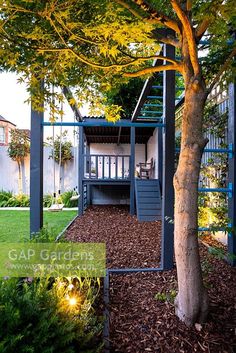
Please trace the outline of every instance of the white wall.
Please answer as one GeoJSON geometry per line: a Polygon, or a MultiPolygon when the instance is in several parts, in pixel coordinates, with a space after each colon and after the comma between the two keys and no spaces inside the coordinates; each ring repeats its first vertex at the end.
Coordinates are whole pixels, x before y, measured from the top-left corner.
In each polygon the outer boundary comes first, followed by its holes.
{"type": "MultiPolygon", "coordinates": [[[[12,191],[16,193],[18,192],[18,167],[17,163],[13,161],[9,158],[7,150],[9,148],[6,146],[0,146],[0,190],[12,191]]],[[[25,176],[23,183],[23,190],[26,192],[30,191],[29,190],[29,158],[27,158],[24,164],[23,173],[25,176]]]]}
{"type": "MultiPolygon", "coordinates": [[[[7,190],[11,191],[16,194],[18,193],[18,168],[17,163],[11,160],[8,155],[7,150],[8,146],[0,146],[0,190],[7,190]]],[[[77,149],[74,147],[72,152],[75,159],[69,162],[65,165],[64,172],[64,185],[62,185],[62,190],[70,190],[78,185],[77,177],[78,173],[78,166],[77,149]]],[[[53,186],[54,182],[53,173],[53,160],[48,158],[51,152],[51,147],[44,147],[44,194],[49,193],[53,193],[53,186]]],[[[30,159],[28,155],[24,162],[24,166],[22,171],[23,177],[23,192],[29,195],[30,181],[30,159]]],[[[56,189],[58,189],[59,183],[59,167],[57,163],[55,164],[56,176],[56,189]]]]}
{"type": "MultiPolygon", "coordinates": [[[[0,189],[12,191],[17,194],[18,192],[18,168],[17,163],[11,160],[8,155],[6,146],[0,146],[0,189]]],[[[70,190],[77,186],[78,182],[77,178],[78,174],[78,167],[77,148],[73,148],[73,154],[75,158],[74,160],[67,163],[64,169],[64,186],[61,190],[70,190]]],[[[103,154],[113,155],[117,154],[122,155],[130,155],[130,144],[122,144],[118,146],[115,144],[90,144],[90,154],[98,154],[105,155],[103,154]]],[[[48,158],[51,152],[51,147],[44,147],[44,194],[49,193],[53,193],[53,160],[48,158]]],[[[27,157],[24,163],[23,174],[23,192],[29,195],[30,183],[30,164],[29,157],[27,157]]],[[[145,162],[145,144],[135,144],[135,164],[141,162],[145,162]]],[[[155,138],[152,140],[150,139],[148,145],[148,158],[153,155],[156,147],[155,138]]],[[[59,168],[57,163],[55,164],[56,174],[56,189],[58,189],[59,181],[59,168]]],[[[128,158],[125,165],[125,169],[129,170],[128,158]]]]}
{"type": "Polygon", "coordinates": [[[156,128],[153,133],[153,134],[149,139],[147,145],[147,158],[149,162],[152,157],[155,164],[154,171],[154,178],[158,179],[158,128],[156,128]]]}
{"type": "MultiPolygon", "coordinates": [[[[61,177],[64,174],[64,183],[62,183],[62,192],[67,191],[65,190],[70,190],[78,186],[78,161],[77,152],[78,154],[77,148],[73,148],[72,151],[74,158],[73,160],[66,163],[64,167],[64,173],[62,169],[61,177]]],[[[54,176],[53,178],[54,170],[54,163],[52,158],[48,159],[51,153],[51,147],[44,147],[44,194],[49,193],[53,193],[54,185],[54,176]]],[[[55,173],[56,193],[59,188],[59,165],[55,162],[55,173]]]]}

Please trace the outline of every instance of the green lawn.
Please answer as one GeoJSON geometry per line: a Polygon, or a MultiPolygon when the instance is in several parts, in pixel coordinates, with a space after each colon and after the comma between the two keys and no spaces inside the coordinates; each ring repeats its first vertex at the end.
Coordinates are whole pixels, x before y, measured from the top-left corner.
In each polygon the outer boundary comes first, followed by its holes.
{"type": "MultiPolygon", "coordinates": [[[[0,210],[0,242],[17,242],[24,239],[29,237],[29,211],[12,211],[0,210]]],[[[44,211],[44,223],[50,230],[55,237],[59,234],[72,219],[76,216],[77,212],[75,211],[70,211],[54,212],[44,211]]]]}

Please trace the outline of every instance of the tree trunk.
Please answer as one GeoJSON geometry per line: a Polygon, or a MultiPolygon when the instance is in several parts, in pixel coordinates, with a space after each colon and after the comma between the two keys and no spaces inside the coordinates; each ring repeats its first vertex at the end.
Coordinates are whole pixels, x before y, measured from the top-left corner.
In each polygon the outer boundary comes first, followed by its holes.
{"type": "Polygon", "coordinates": [[[23,190],[22,192],[22,174],[21,165],[21,161],[17,161],[18,167],[18,190],[19,194],[22,194],[23,190]]]}
{"type": "Polygon", "coordinates": [[[178,294],[175,301],[176,313],[180,320],[189,326],[197,322],[203,322],[206,318],[208,311],[208,296],[203,284],[202,274],[199,254],[198,237],[198,184],[202,152],[207,141],[203,138],[202,127],[203,111],[206,99],[205,87],[203,82],[197,81],[187,86],[185,93],[185,106],[183,114],[182,129],[181,148],[178,167],[174,178],[175,198],[175,256],[177,269],[178,283],[178,294]]]}

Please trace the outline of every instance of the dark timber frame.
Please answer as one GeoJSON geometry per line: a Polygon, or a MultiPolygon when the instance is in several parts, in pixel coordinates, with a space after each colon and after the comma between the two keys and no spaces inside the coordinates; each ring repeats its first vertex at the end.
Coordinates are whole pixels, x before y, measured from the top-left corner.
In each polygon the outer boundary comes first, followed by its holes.
{"type": "MultiPolygon", "coordinates": [[[[30,235],[37,232],[42,228],[43,224],[43,129],[44,113],[34,110],[31,105],[31,134],[30,157],[30,235]]],[[[44,84],[42,80],[41,85],[41,90],[44,84]]]]}
{"type": "MultiPolygon", "coordinates": [[[[162,190],[162,250],[161,266],[157,268],[109,269],[107,273],[120,273],[167,270],[173,268],[173,247],[174,241],[173,237],[174,229],[173,223],[174,215],[174,195],[173,184],[175,153],[175,71],[167,71],[162,74],[163,80],[163,86],[153,86],[155,77],[147,80],[131,120],[120,120],[116,124],[108,123],[105,119],[83,118],[75,105],[71,106],[76,118],[75,122],[54,123],[55,126],[75,126],[79,127],[79,137],[78,190],[80,195],[84,195],[86,191],[88,203],[90,198],[90,185],[97,184],[110,185],[121,184],[125,183],[130,186],[130,213],[135,214],[135,202],[134,198],[135,184],[135,150],[136,128],[158,128],[158,178],[160,182],[162,190]],[[117,143],[120,144],[121,133],[121,129],[125,129],[130,128],[130,142],[131,148],[129,168],[130,174],[128,179],[116,180],[84,180],[84,173],[86,153],[84,155],[84,129],[87,127],[118,127],[117,143]],[[142,107],[147,99],[155,99],[160,97],[147,96],[152,88],[163,88],[163,95],[162,99],[163,105],[163,116],[157,115],[145,118],[145,114],[140,117],[139,114],[143,114],[142,107]]],[[[31,112],[31,139],[30,170],[30,235],[39,231],[43,225],[43,126],[53,126],[48,122],[44,122],[44,113],[35,111],[32,107],[31,112]]],[[[236,83],[230,85],[229,90],[229,145],[228,149],[222,150],[210,150],[213,152],[229,153],[229,187],[224,189],[199,189],[200,192],[227,192],[229,196],[229,217],[231,221],[230,225],[232,232],[228,236],[228,247],[229,253],[235,256],[236,252],[236,193],[235,189],[236,169],[235,153],[236,137],[236,83]]],[[[164,54],[171,58],[175,58],[175,52],[172,46],[164,45],[164,54]]],[[[84,210],[84,205],[83,201],[84,197],[80,197],[78,205],[78,215],[82,215],[84,210]]],[[[68,88],[63,88],[64,94],[69,101],[72,94],[68,88]]],[[[145,106],[153,106],[162,107],[160,104],[151,104],[149,103],[145,106]]],[[[234,267],[236,263],[235,258],[229,260],[234,267]]],[[[209,229],[205,228],[198,231],[204,231],[209,229]]],[[[205,149],[205,153],[211,151],[205,149]]],[[[43,82],[41,86],[43,90],[43,82]]]]}
{"type": "Polygon", "coordinates": [[[232,144],[233,148],[233,153],[232,158],[229,159],[228,183],[232,183],[232,194],[230,198],[229,196],[228,203],[228,216],[231,223],[229,226],[232,228],[231,234],[229,231],[228,233],[228,251],[230,255],[234,255],[229,260],[232,266],[236,266],[236,257],[235,259],[236,251],[236,192],[235,188],[236,184],[236,162],[235,157],[236,135],[236,83],[229,84],[229,105],[228,128],[228,145],[232,144]]]}
{"type": "MultiPolygon", "coordinates": [[[[173,266],[174,244],[174,226],[173,222],[174,218],[174,194],[173,181],[175,165],[175,71],[165,71],[163,75],[163,98],[165,125],[165,129],[163,135],[163,148],[162,189],[163,200],[162,205],[162,232],[163,236],[161,249],[162,253],[162,267],[165,269],[171,269],[173,266]]],[[[175,58],[175,48],[172,46],[164,46],[164,56],[175,58]]]]}

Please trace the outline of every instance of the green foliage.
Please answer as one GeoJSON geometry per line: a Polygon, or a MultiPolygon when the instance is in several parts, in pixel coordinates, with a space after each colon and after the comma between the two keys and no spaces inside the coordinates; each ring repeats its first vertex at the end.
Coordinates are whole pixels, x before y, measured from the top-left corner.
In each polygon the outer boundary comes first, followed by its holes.
{"type": "MultiPolygon", "coordinates": [[[[214,227],[217,231],[217,227],[228,227],[229,221],[227,217],[227,195],[223,193],[213,193],[209,194],[201,194],[199,197],[199,226],[204,227],[208,226],[212,228],[214,233],[214,227]]],[[[201,176],[204,183],[208,182],[214,187],[219,188],[226,187],[227,174],[228,170],[228,155],[224,153],[213,153],[201,167],[201,176]]],[[[227,147],[225,143],[226,139],[227,127],[228,111],[221,115],[219,112],[219,108],[217,104],[212,104],[210,101],[205,108],[204,121],[204,131],[221,140],[219,148],[225,148],[227,147]]]]}
{"type": "Polygon", "coordinates": [[[99,291],[99,284],[95,281],[86,279],[74,278],[70,279],[58,278],[54,280],[52,278],[30,279],[13,279],[0,280],[0,351],[3,353],[17,352],[22,353],[50,353],[57,352],[72,353],[79,352],[83,353],[96,352],[101,352],[101,345],[98,340],[102,327],[101,321],[96,317],[93,305],[99,291]],[[70,298],[76,299],[74,305],[70,305],[70,298]]]}
{"type": "MultiPolygon", "coordinates": [[[[29,92],[33,95],[33,104],[42,110],[41,101],[43,95],[49,106],[51,101],[51,85],[58,87],[68,86],[76,87],[79,105],[85,100],[92,101],[91,97],[96,97],[97,92],[106,90],[108,85],[116,85],[124,80],[123,76],[141,69],[148,69],[139,75],[150,76],[153,70],[153,58],[160,52],[161,46],[167,38],[162,38],[158,35],[156,29],[168,26],[168,21],[163,20],[162,14],[174,21],[178,21],[172,2],[168,0],[150,0],[150,5],[143,6],[142,1],[88,0],[73,0],[68,2],[51,0],[47,1],[0,0],[1,17],[0,22],[0,70],[9,70],[21,73],[21,80],[27,83],[29,92]],[[40,79],[44,79],[45,85],[43,94],[39,93],[40,79]]],[[[202,45],[208,52],[208,56],[201,61],[202,70],[208,84],[232,51],[234,44],[226,43],[231,36],[236,23],[236,12],[233,0],[219,1],[213,2],[209,0],[196,0],[188,3],[192,5],[190,25],[194,23],[194,30],[205,20],[209,20],[208,33],[212,44],[202,45]]],[[[185,32],[179,34],[177,30],[174,39],[181,40],[177,50],[178,55],[182,55],[181,42],[185,32]]],[[[226,76],[232,73],[234,66],[229,63],[229,70],[225,70],[226,76]]],[[[180,4],[186,12],[186,1],[180,4]]],[[[61,101],[61,94],[56,93],[58,100],[61,101]]]]}
{"type": "Polygon", "coordinates": [[[227,126],[228,115],[228,111],[224,112],[223,114],[219,112],[219,108],[217,104],[212,104],[212,102],[209,102],[206,106],[204,112],[204,124],[203,129],[209,133],[213,134],[217,137],[222,139],[222,143],[224,143],[224,140],[226,136],[227,126]]]}
{"type": "Polygon", "coordinates": [[[29,207],[29,196],[27,195],[21,194],[17,195],[13,195],[12,192],[7,192],[1,191],[0,194],[0,207],[29,207]]]}
{"type": "MultiPolygon", "coordinates": [[[[4,190],[0,191],[0,207],[29,207],[30,205],[30,200],[28,195],[23,194],[13,195],[13,193],[9,191],[2,191],[4,190]]],[[[61,194],[57,201],[64,204],[64,206],[68,208],[77,207],[78,205],[78,201],[76,200],[70,200],[70,199],[74,194],[73,190],[69,190],[61,194]]],[[[43,207],[48,208],[51,206],[54,201],[53,196],[52,194],[47,194],[43,196],[43,207]]]]}
{"type": "Polygon", "coordinates": [[[213,246],[209,247],[208,252],[209,250],[209,254],[210,254],[215,257],[216,257],[221,260],[225,258],[226,256],[225,250],[221,248],[211,247],[213,246]]]}
{"type": "Polygon", "coordinates": [[[12,196],[12,192],[8,191],[1,190],[0,193],[0,207],[5,207],[5,205],[7,202],[12,196]]]}
{"type": "Polygon", "coordinates": [[[159,292],[155,294],[155,299],[161,302],[167,302],[174,303],[175,298],[177,294],[176,290],[172,289],[166,292],[159,292]]]}
{"type": "Polygon", "coordinates": [[[63,202],[64,206],[65,207],[69,207],[67,208],[76,207],[78,206],[78,200],[70,200],[70,199],[74,194],[74,192],[72,191],[67,191],[61,194],[61,196],[62,204],[63,202]]]}
{"type": "Polygon", "coordinates": [[[47,194],[43,196],[43,207],[48,208],[52,205],[53,201],[53,195],[49,194],[47,194]]]}
{"type": "Polygon", "coordinates": [[[121,118],[131,118],[133,112],[142,89],[144,82],[141,78],[135,78],[126,83],[122,83],[121,85],[117,85],[113,87],[111,87],[111,89],[105,93],[106,100],[106,104],[110,105],[113,104],[117,105],[121,107],[122,107],[121,118]]]}
{"type": "Polygon", "coordinates": [[[71,142],[67,140],[67,136],[68,132],[64,131],[61,136],[57,135],[53,143],[53,137],[51,137],[47,138],[47,140],[54,150],[54,152],[52,151],[49,157],[49,158],[53,158],[53,155],[56,162],[59,163],[61,159],[61,164],[63,165],[67,162],[73,159],[72,151],[71,150],[72,146],[71,142]]]}
{"type": "Polygon", "coordinates": [[[29,140],[27,136],[24,132],[17,129],[13,129],[12,131],[11,129],[11,139],[9,144],[8,151],[9,157],[13,160],[18,162],[19,163],[23,161],[28,154],[29,154],[30,150],[29,140]]]}

